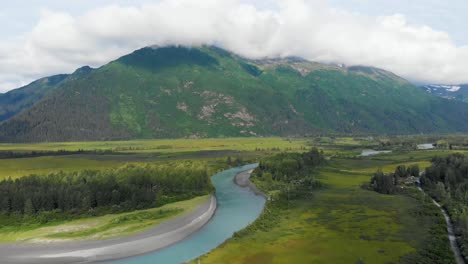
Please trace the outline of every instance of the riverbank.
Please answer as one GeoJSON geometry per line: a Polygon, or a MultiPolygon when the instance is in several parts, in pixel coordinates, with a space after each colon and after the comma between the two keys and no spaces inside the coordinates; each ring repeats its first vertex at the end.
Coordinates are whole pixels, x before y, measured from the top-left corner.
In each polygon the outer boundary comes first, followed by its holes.
{"type": "MultiPolygon", "coordinates": [[[[268,207],[264,209],[265,215],[247,230],[239,233],[232,239],[226,242],[222,246],[199,258],[199,263],[208,264],[225,263],[227,259],[231,264],[259,263],[373,263],[377,264],[394,263],[448,263],[453,256],[445,237],[445,226],[439,224],[440,219],[435,208],[431,206],[428,216],[425,212],[425,207],[420,205],[416,199],[406,195],[384,195],[361,188],[363,183],[369,182],[370,174],[383,167],[384,172],[395,171],[395,157],[383,155],[381,159],[371,159],[364,161],[352,158],[332,159],[318,172],[317,179],[327,187],[314,190],[313,195],[305,199],[291,200],[280,208],[268,207]],[[343,247],[347,250],[335,250],[343,247]],[[439,254],[441,249],[443,254],[439,254]]],[[[198,258],[190,263],[197,264],[198,258]]],[[[268,204],[274,205],[274,201],[268,204]]]]}
{"type": "Polygon", "coordinates": [[[250,180],[250,177],[254,169],[249,169],[251,170],[242,171],[237,174],[234,178],[234,181],[238,186],[243,187],[247,187],[253,192],[257,195],[261,196],[265,199],[268,200],[268,196],[257,188],[250,180]]]}
{"type": "Polygon", "coordinates": [[[69,242],[65,243],[45,245],[15,244],[0,245],[0,249],[1,263],[8,264],[39,263],[37,264],[70,263],[88,263],[119,259],[143,254],[159,250],[166,247],[183,240],[202,228],[213,216],[217,208],[217,202],[215,196],[211,196],[206,202],[188,214],[165,222],[147,231],[137,235],[128,237],[98,241],[69,242]]]}
{"type": "MultiPolygon", "coordinates": [[[[218,201],[218,206],[215,214],[211,220],[199,231],[188,238],[167,248],[151,253],[131,258],[124,259],[111,263],[114,264],[142,264],[157,263],[172,264],[187,263],[198,258],[216,249],[237,232],[245,228],[259,217],[265,206],[265,199],[257,195],[248,188],[243,188],[236,184],[234,178],[239,172],[246,171],[257,167],[257,164],[251,164],[243,166],[229,169],[216,173],[211,179],[216,191],[216,197],[218,201]]],[[[225,259],[217,263],[226,263],[225,259]]]]}

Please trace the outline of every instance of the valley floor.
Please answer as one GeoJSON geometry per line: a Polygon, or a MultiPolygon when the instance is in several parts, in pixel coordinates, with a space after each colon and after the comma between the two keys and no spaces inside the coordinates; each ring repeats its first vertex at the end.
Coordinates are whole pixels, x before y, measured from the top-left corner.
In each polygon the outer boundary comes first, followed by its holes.
{"type": "MultiPolygon", "coordinates": [[[[395,156],[388,155],[377,159],[333,159],[320,173],[320,180],[326,185],[324,189],[317,191],[312,199],[291,201],[289,208],[280,214],[272,228],[266,231],[255,230],[245,235],[231,239],[215,250],[199,259],[203,264],[221,263],[228,259],[230,263],[265,263],[426,263],[454,263],[451,253],[442,216],[431,203],[423,200],[415,190],[410,190],[408,195],[383,195],[361,188],[362,183],[369,182],[371,173],[382,167],[384,171],[393,171],[397,163],[395,156]],[[434,262],[428,262],[427,257],[434,258],[434,262]],[[440,252],[447,253],[442,256],[440,252]]],[[[430,165],[425,161],[404,163],[408,165],[416,163],[423,167],[430,165]]]]}
{"type": "MultiPolygon", "coordinates": [[[[274,223],[268,230],[250,230],[246,234],[232,238],[217,249],[199,259],[203,263],[252,263],[410,263],[453,263],[443,217],[438,209],[430,202],[424,200],[417,190],[393,196],[383,195],[361,188],[362,183],[367,183],[379,167],[385,172],[392,172],[400,164],[418,164],[422,169],[430,165],[431,157],[444,156],[454,152],[450,150],[432,150],[424,151],[408,150],[402,142],[435,142],[430,140],[407,137],[386,139],[350,138],[286,139],[282,138],[250,138],[155,140],[116,142],[91,142],[24,144],[0,144],[0,155],[13,151],[21,154],[35,152],[41,155],[32,157],[0,158],[0,180],[23,177],[32,174],[42,175],[59,171],[100,170],[118,167],[128,164],[155,164],[188,160],[203,162],[211,175],[220,170],[247,162],[252,163],[258,162],[260,158],[284,152],[303,152],[315,145],[322,150],[329,161],[321,170],[319,179],[326,187],[315,191],[312,198],[291,201],[288,208],[275,216],[274,223]],[[370,157],[357,157],[362,150],[370,148],[381,150],[393,149],[393,153],[370,157]],[[58,150],[75,151],[80,150],[97,152],[89,154],[56,155],[58,150]],[[427,262],[427,258],[439,260],[432,262],[427,262]]],[[[135,233],[145,231],[137,237],[154,234],[151,227],[164,221],[177,219],[199,205],[207,207],[207,196],[157,208],[120,214],[94,217],[87,219],[66,219],[58,223],[43,223],[31,221],[25,225],[0,225],[0,242],[19,242],[23,241],[44,243],[69,241],[51,251],[52,244],[39,246],[0,246],[1,263],[7,263],[7,256],[25,256],[24,251],[35,255],[76,256],[91,248],[100,248],[120,242],[125,243],[135,239],[135,233]],[[67,246],[72,244],[80,246],[77,251],[67,246]],[[74,241],[108,239],[103,241],[82,242],[74,241]],[[169,209],[160,214],[159,209],[169,209]],[[74,251],[73,255],[61,254],[74,251]],[[80,229],[84,224],[88,228],[80,229]]],[[[30,259],[26,263],[41,263],[30,259]]],[[[111,258],[122,257],[119,252],[111,258]]],[[[468,151],[458,150],[466,155],[468,151]]],[[[57,263],[63,263],[58,257],[57,263]]],[[[55,263],[49,260],[44,263],[55,263]]]]}

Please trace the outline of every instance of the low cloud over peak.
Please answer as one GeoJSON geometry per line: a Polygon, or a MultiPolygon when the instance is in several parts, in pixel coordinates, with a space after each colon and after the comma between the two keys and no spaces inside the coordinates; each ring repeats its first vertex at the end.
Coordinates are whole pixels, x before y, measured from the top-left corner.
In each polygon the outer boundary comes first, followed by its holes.
{"type": "Polygon", "coordinates": [[[297,56],[314,61],[352,65],[369,65],[385,69],[414,81],[434,83],[468,83],[468,46],[456,46],[448,34],[423,25],[413,25],[408,23],[403,15],[397,14],[389,16],[373,17],[360,15],[328,6],[324,1],[305,1],[301,0],[281,1],[272,1],[271,9],[238,0],[208,0],[202,1],[180,0],[163,0],[156,3],[133,6],[112,5],[94,9],[80,15],[44,10],[34,28],[20,37],[11,38],[0,44],[0,91],[11,89],[43,76],[72,71],[82,65],[98,66],[138,48],[153,45],[217,45],[244,56],[254,58],[292,56],[297,56]]]}

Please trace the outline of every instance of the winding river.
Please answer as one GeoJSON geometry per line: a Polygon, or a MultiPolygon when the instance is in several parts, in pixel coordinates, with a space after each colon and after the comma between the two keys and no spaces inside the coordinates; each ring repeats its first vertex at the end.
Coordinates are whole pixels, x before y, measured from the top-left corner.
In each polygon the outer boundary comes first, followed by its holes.
{"type": "Polygon", "coordinates": [[[223,171],[213,176],[212,179],[213,184],[216,189],[216,196],[218,204],[215,214],[211,220],[204,227],[187,239],[164,249],[151,253],[139,256],[111,262],[113,264],[156,264],[160,263],[169,264],[175,264],[187,262],[211,251],[228,239],[236,232],[244,228],[255,220],[261,213],[265,204],[265,200],[262,196],[257,195],[248,188],[242,188],[235,184],[234,179],[236,175],[240,172],[255,168],[258,164],[252,164],[223,171]]]}

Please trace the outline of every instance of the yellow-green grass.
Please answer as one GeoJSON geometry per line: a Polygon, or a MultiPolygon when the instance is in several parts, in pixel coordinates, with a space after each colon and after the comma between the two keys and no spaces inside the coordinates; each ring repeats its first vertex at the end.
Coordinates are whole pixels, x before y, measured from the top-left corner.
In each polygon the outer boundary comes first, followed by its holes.
{"type": "Polygon", "coordinates": [[[334,145],[343,146],[361,146],[366,145],[373,142],[372,140],[368,140],[360,138],[346,137],[345,137],[334,138],[333,143],[334,145]]]}
{"type": "MultiPolygon", "coordinates": [[[[42,156],[44,157],[8,159],[0,159],[0,180],[11,178],[13,179],[21,177],[28,176],[33,174],[38,175],[45,175],[62,171],[65,172],[71,172],[85,170],[102,170],[122,167],[128,164],[136,164],[161,163],[170,162],[172,161],[167,159],[159,160],[133,161],[124,159],[120,160],[101,160],[93,159],[93,157],[79,157],[79,158],[71,156],[42,156]]],[[[205,162],[214,161],[218,160],[215,158],[206,158],[205,162]]],[[[191,158],[192,161],[195,158],[191,158]]]]}
{"type": "Polygon", "coordinates": [[[210,155],[197,155],[202,151],[221,151],[226,150],[243,151],[242,158],[256,158],[255,150],[266,150],[258,152],[262,155],[268,155],[272,149],[283,151],[299,151],[308,145],[308,140],[290,140],[282,138],[224,138],[222,139],[189,139],[155,140],[118,141],[102,142],[77,142],[55,143],[21,144],[0,144],[0,151],[54,151],[61,150],[76,151],[80,149],[85,150],[110,150],[121,152],[141,153],[141,155],[150,155],[138,161],[138,157],[116,155],[101,155],[97,154],[72,156],[48,156],[29,158],[0,159],[0,180],[11,177],[12,179],[33,174],[46,174],[59,171],[77,171],[85,169],[104,169],[122,166],[128,163],[155,162],[184,159],[201,159],[210,160],[224,158],[229,155],[236,156],[241,154],[217,153],[210,155]],[[152,153],[157,153],[154,157],[152,153]]]}
{"type": "Polygon", "coordinates": [[[417,150],[405,152],[396,152],[388,154],[374,156],[368,158],[376,160],[384,160],[394,162],[404,162],[419,161],[424,160],[422,161],[427,161],[431,160],[434,156],[440,156],[442,157],[447,156],[452,153],[457,153],[468,154],[468,150],[439,150],[417,150]]]}
{"type": "Polygon", "coordinates": [[[237,155],[241,157],[245,160],[256,160],[261,156],[274,154],[274,152],[268,151],[266,152],[242,152],[242,154],[236,153],[215,153],[212,155],[194,155],[177,154],[157,156],[153,157],[149,156],[142,159],[135,159],[130,155],[124,156],[120,155],[115,160],[113,156],[84,155],[76,156],[69,155],[63,156],[47,156],[30,158],[0,159],[0,181],[9,178],[13,179],[31,175],[45,175],[61,171],[65,172],[69,172],[85,170],[102,170],[116,168],[124,166],[128,164],[154,164],[163,163],[186,160],[196,160],[204,162],[208,165],[209,174],[216,173],[219,169],[226,168],[226,157],[233,154],[232,159],[233,161],[237,155]]]}
{"type": "MultiPolygon", "coordinates": [[[[320,180],[326,185],[325,189],[316,192],[312,200],[292,202],[288,210],[284,210],[273,229],[266,231],[256,230],[242,237],[230,239],[219,248],[201,258],[201,263],[207,264],[214,263],[221,263],[228,258],[230,263],[266,263],[396,263],[402,256],[416,251],[426,237],[429,229],[429,224],[417,220],[411,213],[419,204],[418,200],[405,195],[382,195],[372,191],[361,189],[361,185],[370,180],[370,173],[383,166],[386,171],[390,169],[394,161],[365,160],[364,166],[358,158],[348,160],[332,160],[329,165],[320,172],[320,180]],[[345,164],[346,170],[338,169],[345,164]]],[[[424,166],[428,164],[423,162],[419,164],[424,166]]]]}
{"type": "Polygon", "coordinates": [[[47,226],[34,225],[21,227],[0,227],[0,242],[4,243],[9,242],[29,242],[33,243],[56,242],[83,240],[98,240],[132,235],[149,229],[163,222],[188,213],[206,201],[210,197],[207,195],[184,201],[168,204],[161,207],[145,210],[141,210],[128,213],[113,214],[70,221],[47,226]]]}
{"type": "MultiPolygon", "coordinates": [[[[340,163],[342,167],[341,171],[344,172],[355,173],[359,173],[363,175],[369,175],[374,173],[379,169],[383,171],[385,173],[389,173],[394,172],[397,166],[399,165],[403,165],[407,167],[409,167],[413,165],[418,165],[421,171],[432,165],[429,161],[414,161],[412,162],[397,162],[383,163],[379,163],[375,164],[378,166],[364,167],[347,167],[343,166],[343,162],[340,163]]],[[[360,162],[358,161],[353,161],[356,162],[360,162]]]]}
{"type": "Polygon", "coordinates": [[[165,153],[193,151],[212,150],[227,150],[252,151],[258,148],[270,149],[271,148],[279,148],[284,150],[289,149],[297,150],[306,145],[309,141],[305,139],[288,139],[275,137],[269,138],[228,138],[206,139],[166,139],[144,140],[120,141],[86,142],[72,142],[50,143],[24,144],[0,144],[0,151],[55,151],[59,150],[76,151],[80,149],[85,150],[109,150],[125,152],[156,152],[165,153]]]}
{"type": "Polygon", "coordinates": [[[94,169],[92,170],[112,168],[120,166],[124,164],[122,161],[121,163],[114,161],[101,161],[83,158],[75,158],[55,156],[43,156],[45,157],[9,159],[0,159],[0,179],[4,179],[11,177],[12,179],[33,174],[39,174],[41,175],[59,171],[77,171],[85,169],[94,169]]]}
{"type": "Polygon", "coordinates": [[[372,159],[377,160],[385,160],[393,162],[405,162],[423,160],[429,160],[435,156],[444,156],[448,155],[452,152],[448,150],[427,150],[425,151],[412,151],[400,153],[398,152],[387,154],[380,156],[381,157],[377,156],[372,157],[372,159]]]}
{"type": "MultiPolygon", "coordinates": [[[[256,155],[266,155],[275,153],[268,151],[255,153],[254,150],[269,150],[279,148],[281,152],[287,150],[300,151],[311,143],[306,139],[289,140],[282,138],[226,138],[224,139],[186,139],[164,140],[147,140],[107,142],[80,142],[58,143],[22,144],[0,144],[0,150],[23,151],[52,151],[62,149],[68,150],[89,149],[110,149],[118,151],[141,152],[148,153],[159,152],[154,158],[144,159],[144,162],[156,162],[172,159],[218,159],[231,153],[219,153],[220,157],[208,156],[195,156],[198,151],[215,151],[225,150],[244,151],[243,156],[252,158],[256,155]],[[193,152],[193,155],[186,155],[193,152]]],[[[136,163],[143,162],[131,158],[107,156],[103,158],[97,158],[99,155],[82,155],[78,156],[49,156],[30,158],[0,159],[0,180],[10,177],[16,178],[33,174],[46,174],[59,171],[76,171],[86,169],[104,169],[118,167],[128,163],[136,163]]],[[[379,160],[385,165],[384,170],[398,163],[410,164],[429,159],[436,155],[447,155],[454,151],[442,150],[435,150],[431,151],[416,151],[390,154],[366,158],[362,159],[361,163],[365,164],[370,160],[379,160]]],[[[325,155],[332,156],[338,153],[351,152],[346,150],[340,150],[337,145],[337,149],[324,149],[325,155]]],[[[355,143],[351,138],[338,138],[337,141],[355,143]]],[[[426,166],[427,162],[420,165],[426,166]]]]}

